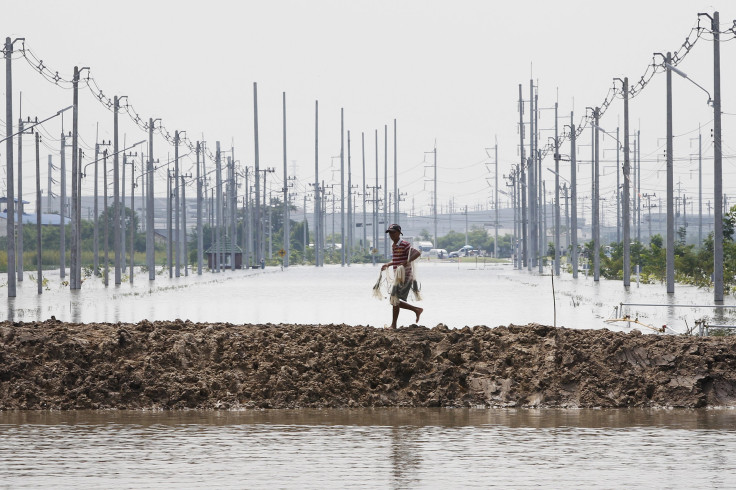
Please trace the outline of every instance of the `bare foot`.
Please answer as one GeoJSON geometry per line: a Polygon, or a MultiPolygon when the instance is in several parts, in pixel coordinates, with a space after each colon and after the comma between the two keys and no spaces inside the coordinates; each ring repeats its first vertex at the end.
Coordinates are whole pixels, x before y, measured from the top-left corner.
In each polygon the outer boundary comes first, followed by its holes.
{"type": "Polygon", "coordinates": [[[418,324],[420,317],[423,311],[423,308],[417,308],[416,311],[416,323],[418,324]]]}

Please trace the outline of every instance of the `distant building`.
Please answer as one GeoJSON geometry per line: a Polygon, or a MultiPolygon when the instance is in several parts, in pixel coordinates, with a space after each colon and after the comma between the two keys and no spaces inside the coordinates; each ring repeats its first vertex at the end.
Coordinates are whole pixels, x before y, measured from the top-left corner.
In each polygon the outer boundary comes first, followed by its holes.
{"type": "MultiPolygon", "coordinates": [[[[231,241],[228,237],[224,237],[219,246],[213,245],[204,253],[207,255],[208,267],[211,269],[215,269],[218,254],[221,258],[220,263],[221,268],[228,269],[232,269],[232,252],[231,241]]],[[[237,244],[234,248],[235,254],[235,261],[234,268],[238,269],[242,267],[242,257],[243,253],[241,248],[237,244]]]]}
{"type": "MultiPolygon", "coordinates": [[[[7,197],[0,197],[0,208],[3,208],[0,212],[0,236],[7,236],[7,225],[8,221],[7,208],[7,197]]],[[[41,226],[59,226],[61,222],[61,216],[57,214],[41,214],[41,226]]],[[[22,221],[24,225],[36,225],[37,221],[37,217],[35,213],[30,214],[24,213],[22,217],[22,221]]],[[[71,219],[65,217],[65,223],[70,225],[71,219]]],[[[17,207],[16,208],[16,213],[15,226],[18,227],[17,211],[17,207]]],[[[29,204],[29,201],[23,201],[24,204],[29,204]]],[[[13,199],[17,206],[17,199],[13,199]]]]}

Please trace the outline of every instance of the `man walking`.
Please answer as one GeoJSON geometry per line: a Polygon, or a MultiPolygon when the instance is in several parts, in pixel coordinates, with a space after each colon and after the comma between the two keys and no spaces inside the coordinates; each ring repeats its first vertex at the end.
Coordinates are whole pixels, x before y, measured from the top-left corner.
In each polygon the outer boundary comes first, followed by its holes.
{"type": "Polygon", "coordinates": [[[396,329],[399,312],[401,308],[408,309],[416,314],[416,322],[418,323],[420,316],[423,312],[423,308],[410,305],[406,302],[410,290],[418,291],[418,287],[413,276],[412,262],[421,256],[421,252],[411,247],[411,244],[407,241],[400,239],[402,234],[400,225],[396,224],[391,224],[386,231],[389,235],[392,241],[392,261],[383,265],[381,269],[382,271],[391,266],[395,269],[400,266],[404,266],[405,272],[404,282],[393,287],[392,294],[392,299],[395,295],[398,302],[396,305],[392,300],[393,312],[391,328],[396,329]]]}

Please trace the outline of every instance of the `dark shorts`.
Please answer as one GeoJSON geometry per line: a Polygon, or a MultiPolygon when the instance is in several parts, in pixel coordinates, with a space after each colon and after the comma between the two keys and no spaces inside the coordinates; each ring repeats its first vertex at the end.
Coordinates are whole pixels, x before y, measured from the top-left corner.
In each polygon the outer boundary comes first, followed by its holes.
{"type": "Polygon", "coordinates": [[[406,280],[403,284],[394,286],[393,287],[391,294],[392,297],[397,297],[401,300],[406,301],[408,297],[409,293],[412,289],[418,290],[418,283],[414,280],[406,280]]]}

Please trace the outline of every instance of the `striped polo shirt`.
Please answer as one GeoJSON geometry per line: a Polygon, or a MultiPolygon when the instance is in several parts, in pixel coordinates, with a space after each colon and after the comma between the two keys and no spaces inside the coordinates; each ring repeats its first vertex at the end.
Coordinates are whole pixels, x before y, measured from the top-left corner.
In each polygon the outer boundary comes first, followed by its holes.
{"type": "MultiPolygon", "coordinates": [[[[408,260],[411,248],[411,244],[405,240],[399,240],[398,242],[392,245],[392,259],[391,264],[395,270],[397,266],[402,265],[408,260]]],[[[412,270],[411,263],[405,264],[406,275],[407,279],[412,277],[412,270]]]]}

